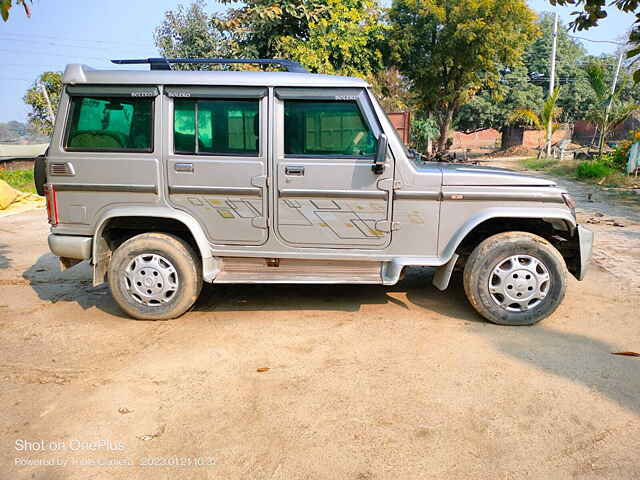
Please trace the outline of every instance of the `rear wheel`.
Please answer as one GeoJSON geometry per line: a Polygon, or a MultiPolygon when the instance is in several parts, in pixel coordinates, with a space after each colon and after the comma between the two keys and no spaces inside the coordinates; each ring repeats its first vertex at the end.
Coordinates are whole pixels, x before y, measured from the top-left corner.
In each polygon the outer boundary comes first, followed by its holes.
{"type": "Polygon", "coordinates": [[[503,325],[532,325],[552,314],[563,300],[566,289],[566,265],[560,253],[547,241],[543,238],[527,232],[506,232],[489,237],[477,246],[466,263],[464,273],[464,286],[467,297],[478,313],[491,322],[503,325]]]}
{"type": "Polygon", "coordinates": [[[202,275],[200,261],[192,247],[183,240],[173,235],[164,233],[144,233],[127,240],[115,250],[110,263],[108,277],[112,295],[120,307],[127,313],[136,319],[151,320],[160,320],[176,318],[192,307],[202,289],[202,275]]]}

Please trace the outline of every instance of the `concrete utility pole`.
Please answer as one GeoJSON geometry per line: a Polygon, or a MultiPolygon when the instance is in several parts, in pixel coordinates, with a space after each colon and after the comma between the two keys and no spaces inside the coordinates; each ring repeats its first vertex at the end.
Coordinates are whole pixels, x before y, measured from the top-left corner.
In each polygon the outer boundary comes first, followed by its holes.
{"type": "Polygon", "coordinates": [[[616,71],[614,77],[611,90],[611,95],[607,104],[605,112],[604,122],[601,129],[601,135],[599,145],[599,152],[601,156],[604,147],[605,137],[605,130],[608,122],[608,118],[613,101],[613,99],[617,85],[625,51],[623,47],[620,52],[616,71]]]}
{"type": "MultiPolygon", "coordinates": [[[[550,98],[554,93],[555,88],[556,64],[557,40],[559,15],[556,10],[555,16],[552,47],[550,73],[549,94],[550,98]]],[[[551,157],[553,128],[553,112],[551,112],[547,129],[547,138],[546,153],[547,157],[551,157]]]]}
{"type": "Polygon", "coordinates": [[[39,87],[45,98],[47,105],[48,109],[49,119],[52,125],[52,127],[55,123],[55,117],[48,93],[44,84],[40,83],[39,87]]]}

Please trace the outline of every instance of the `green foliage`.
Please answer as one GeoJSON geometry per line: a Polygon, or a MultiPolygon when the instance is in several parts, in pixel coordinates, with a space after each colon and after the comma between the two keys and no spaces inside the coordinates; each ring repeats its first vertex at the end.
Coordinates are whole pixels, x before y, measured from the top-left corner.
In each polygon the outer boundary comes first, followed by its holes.
{"type": "Polygon", "coordinates": [[[593,123],[599,126],[600,134],[600,152],[602,153],[603,147],[607,137],[616,127],[628,119],[631,115],[640,110],[640,105],[633,103],[620,101],[620,97],[621,89],[617,87],[615,92],[611,94],[610,88],[606,82],[605,68],[601,62],[594,62],[587,66],[585,70],[588,81],[596,100],[593,106],[587,113],[586,118],[593,123]]]}
{"type": "MultiPolygon", "coordinates": [[[[638,63],[640,60],[640,0],[613,0],[609,2],[605,2],[605,0],[549,0],[552,5],[574,5],[583,7],[582,11],[573,12],[576,16],[574,21],[570,25],[573,29],[578,31],[585,30],[598,25],[599,21],[607,17],[607,13],[605,9],[607,4],[627,13],[635,13],[636,20],[630,33],[628,42],[631,47],[627,52],[627,58],[632,59],[632,63],[638,63]]],[[[636,83],[640,82],[640,68],[632,75],[636,83]]]]}
{"type": "Polygon", "coordinates": [[[613,173],[613,169],[611,168],[601,161],[596,161],[590,162],[586,161],[578,164],[575,173],[577,178],[584,179],[595,179],[607,177],[613,173]]]}
{"type": "Polygon", "coordinates": [[[417,151],[421,153],[426,153],[428,150],[428,145],[429,139],[435,139],[439,134],[439,130],[434,119],[415,119],[411,121],[411,146],[417,151]]]}
{"type": "Polygon", "coordinates": [[[279,40],[282,56],[297,60],[313,72],[354,76],[366,76],[382,69],[382,55],[380,47],[384,39],[385,26],[379,23],[380,12],[376,4],[370,0],[326,0],[326,9],[318,18],[311,21],[308,26],[308,37],[302,38],[298,35],[286,35],[279,40]]]}
{"type": "Polygon", "coordinates": [[[502,129],[508,122],[509,115],[517,108],[535,110],[543,101],[543,91],[541,87],[530,82],[526,67],[521,66],[513,68],[506,74],[494,89],[484,88],[465,105],[460,110],[455,120],[455,124],[457,129],[469,132],[487,128],[502,129]]]}
{"type": "Polygon", "coordinates": [[[33,86],[25,92],[23,100],[26,104],[30,105],[32,110],[28,114],[28,120],[31,128],[35,131],[49,136],[53,131],[53,125],[49,117],[49,113],[45,97],[42,92],[38,87],[41,83],[46,88],[52,107],[54,114],[57,110],[60,95],[62,88],[62,74],[58,72],[44,72],[35,80],[33,86]]]}
{"type": "Polygon", "coordinates": [[[391,60],[411,81],[416,91],[418,101],[422,109],[433,113],[439,128],[438,150],[444,150],[448,131],[455,113],[483,87],[495,88],[499,82],[501,65],[518,65],[529,39],[536,37],[535,14],[527,6],[524,0],[461,0],[454,2],[447,0],[394,0],[388,15],[392,29],[390,33],[391,60]]]}
{"type": "MultiPolygon", "coordinates": [[[[204,0],[196,0],[189,8],[179,7],[174,11],[166,12],[164,22],[155,30],[155,42],[162,55],[169,57],[201,57],[288,58],[300,62],[312,72],[366,76],[374,74],[382,68],[382,46],[385,27],[380,21],[381,12],[374,0],[249,0],[221,15],[210,16],[206,13],[204,0]]],[[[218,67],[183,65],[185,69],[202,69],[218,67]]],[[[244,65],[236,68],[255,69],[260,67],[244,65]]],[[[225,4],[239,3],[234,0],[223,0],[225,4]]]]}
{"type": "Polygon", "coordinates": [[[640,141],[640,130],[630,132],[629,138],[618,143],[614,151],[601,156],[600,159],[604,164],[611,168],[624,172],[626,172],[626,166],[628,162],[629,151],[631,147],[635,142],[640,141]]]}
{"type": "MultiPolygon", "coordinates": [[[[229,56],[238,56],[239,48],[234,39],[230,38],[220,31],[205,10],[205,0],[196,0],[188,8],[180,5],[174,10],[166,11],[164,21],[154,30],[154,41],[161,55],[168,58],[213,58],[229,56]]],[[[194,69],[207,70],[215,67],[208,65],[177,64],[172,68],[189,70],[194,69]]]]}
{"type": "Polygon", "coordinates": [[[0,180],[3,180],[16,189],[27,192],[35,193],[36,189],[35,188],[33,173],[33,169],[22,169],[20,170],[0,170],[0,180]]]}
{"type": "MultiPolygon", "coordinates": [[[[5,22],[8,21],[9,16],[9,12],[12,7],[12,0],[0,0],[0,15],[5,22]]],[[[30,9],[29,4],[31,4],[33,0],[16,0],[16,5],[22,5],[28,18],[30,16],[30,9]]]]}
{"type": "MultiPolygon", "coordinates": [[[[546,98],[538,110],[518,108],[508,117],[508,122],[513,125],[524,126],[530,126],[547,131],[550,125],[553,132],[558,126],[558,118],[560,117],[561,111],[557,104],[561,89],[557,87],[553,93],[546,98]]],[[[547,145],[551,139],[547,138],[547,145]]]]}

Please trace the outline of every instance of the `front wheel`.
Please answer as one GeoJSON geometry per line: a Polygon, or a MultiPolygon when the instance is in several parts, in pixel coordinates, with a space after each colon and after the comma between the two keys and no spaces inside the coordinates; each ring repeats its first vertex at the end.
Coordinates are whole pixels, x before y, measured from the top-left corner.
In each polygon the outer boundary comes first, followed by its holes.
{"type": "Polygon", "coordinates": [[[197,299],[202,287],[202,279],[201,262],[192,247],[183,240],[173,235],[164,233],[145,233],[133,237],[121,244],[114,252],[110,262],[108,275],[111,292],[118,305],[127,313],[136,319],[147,320],[162,320],[176,318],[188,310],[197,299]]]}
{"type": "Polygon", "coordinates": [[[563,300],[566,290],[567,269],[564,260],[558,251],[544,238],[525,232],[505,232],[488,238],[479,244],[468,259],[464,271],[464,287],[467,297],[471,304],[481,316],[494,323],[504,325],[532,325],[552,314],[563,300]]]}

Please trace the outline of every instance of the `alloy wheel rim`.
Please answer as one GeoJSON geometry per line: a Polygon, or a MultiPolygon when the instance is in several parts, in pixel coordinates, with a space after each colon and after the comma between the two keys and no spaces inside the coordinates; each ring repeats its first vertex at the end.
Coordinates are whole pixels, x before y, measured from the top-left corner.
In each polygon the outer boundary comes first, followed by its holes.
{"type": "Polygon", "coordinates": [[[174,298],[179,286],[179,280],[176,268],[167,258],[157,254],[140,254],[130,261],[125,270],[122,279],[125,290],[136,302],[148,306],[159,306],[168,302],[174,298]]]}
{"type": "Polygon", "coordinates": [[[529,311],[539,306],[549,293],[551,284],[551,277],[545,264],[537,258],[530,255],[513,255],[502,260],[494,267],[488,281],[488,290],[493,301],[505,310],[513,312],[520,312],[529,311]]]}

